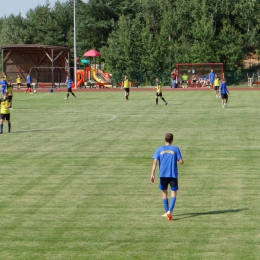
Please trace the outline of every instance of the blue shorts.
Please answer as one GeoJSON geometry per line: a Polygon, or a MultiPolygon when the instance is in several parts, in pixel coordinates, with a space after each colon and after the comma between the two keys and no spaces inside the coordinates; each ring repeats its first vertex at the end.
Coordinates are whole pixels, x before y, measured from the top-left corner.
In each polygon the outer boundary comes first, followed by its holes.
{"type": "Polygon", "coordinates": [[[161,177],[160,180],[159,189],[162,190],[166,190],[168,189],[168,185],[170,185],[172,191],[174,191],[178,190],[178,180],[177,178],[173,178],[161,177]]]}

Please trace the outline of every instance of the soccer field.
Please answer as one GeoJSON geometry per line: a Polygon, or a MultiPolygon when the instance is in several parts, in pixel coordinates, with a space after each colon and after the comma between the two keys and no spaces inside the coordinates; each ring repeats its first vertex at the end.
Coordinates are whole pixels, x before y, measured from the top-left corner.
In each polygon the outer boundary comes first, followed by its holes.
{"type": "Polygon", "coordinates": [[[259,171],[260,167],[260,91],[235,91],[231,91],[227,109],[222,108],[220,99],[215,97],[214,91],[164,91],[163,94],[168,103],[166,107],[160,99],[159,105],[155,106],[155,93],[151,91],[132,91],[129,100],[125,101],[123,91],[77,92],[77,99],[64,100],[65,93],[52,93],[39,92],[32,95],[21,93],[15,93],[11,112],[12,132],[7,134],[7,123],[4,121],[4,132],[0,137],[1,146],[0,199],[0,259],[49,259],[91,259],[114,260],[203,259],[240,260],[259,259],[260,247],[259,171]],[[172,222],[161,216],[164,212],[157,178],[154,186],[150,182],[153,153],[157,147],[164,144],[164,136],[168,131],[174,134],[174,144],[180,147],[185,165],[179,165],[179,189],[172,222]]]}

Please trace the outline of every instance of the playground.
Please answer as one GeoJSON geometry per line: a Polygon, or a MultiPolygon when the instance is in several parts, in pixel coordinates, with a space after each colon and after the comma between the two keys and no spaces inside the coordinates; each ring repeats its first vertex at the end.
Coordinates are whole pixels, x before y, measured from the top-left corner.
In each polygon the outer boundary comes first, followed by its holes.
{"type": "MultiPolygon", "coordinates": [[[[101,64],[100,60],[101,54],[95,50],[88,50],[83,56],[89,59],[82,59],[81,62],[84,66],[84,69],[77,69],[76,76],[77,74],[77,83],[76,87],[73,84],[73,88],[80,88],[83,86],[86,88],[87,85],[91,88],[112,88],[113,86],[111,83],[111,75],[103,70],[101,68],[101,64]],[[97,57],[99,59],[99,63],[98,65],[96,61],[97,57]]],[[[78,62],[78,57],[76,61],[78,62]]]]}

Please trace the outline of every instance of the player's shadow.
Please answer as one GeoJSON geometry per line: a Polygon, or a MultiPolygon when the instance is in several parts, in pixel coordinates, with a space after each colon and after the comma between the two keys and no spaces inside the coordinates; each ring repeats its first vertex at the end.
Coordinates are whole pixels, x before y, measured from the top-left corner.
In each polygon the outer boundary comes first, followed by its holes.
{"type": "Polygon", "coordinates": [[[174,220],[180,220],[182,219],[195,217],[205,215],[214,215],[230,213],[237,213],[246,210],[248,210],[248,208],[242,208],[240,209],[236,209],[220,210],[214,211],[202,212],[198,212],[183,214],[178,214],[173,216],[175,216],[174,220]]]}

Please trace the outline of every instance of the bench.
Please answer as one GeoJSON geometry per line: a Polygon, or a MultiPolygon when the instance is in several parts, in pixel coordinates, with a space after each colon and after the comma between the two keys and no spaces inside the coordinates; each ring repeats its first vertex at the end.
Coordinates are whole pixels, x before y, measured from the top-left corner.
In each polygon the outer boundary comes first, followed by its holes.
{"type": "MultiPolygon", "coordinates": [[[[32,88],[36,88],[37,87],[37,83],[33,83],[31,84],[32,88]]],[[[27,84],[25,83],[21,83],[21,89],[23,87],[27,87],[27,84]]],[[[17,83],[12,83],[13,87],[17,87],[17,83]]]]}
{"type": "Polygon", "coordinates": [[[256,82],[252,82],[252,86],[256,85],[260,85],[260,81],[254,81],[256,82]]]}
{"type": "Polygon", "coordinates": [[[188,82],[180,82],[180,87],[185,88],[197,88],[206,87],[210,87],[210,85],[206,84],[208,83],[204,84],[198,81],[195,83],[194,83],[189,80],[186,81],[188,82]]]}
{"type": "Polygon", "coordinates": [[[91,80],[86,81],[88,82],[84,82],[84,87],[86,88],[88,85],[90,89],[93,88],[111,88],[114,86],[110,83],[102,83],[91,80]]]}
{"type": "MultiPolygon", "coordinates": [[[[17,83],[12,83],[13,87],[17,87],[18,89],[18,87],[17,83]]],[[[22,83],[21,84],[21,88],[24,86],[26,86],[26,84],[22,83]]]]}
{"type": "Polygon", "coordinates": [[[93,85],[93,87],[101,89],[102,88],[112,88],[113,87],[111,83],[105,83],[95,82],[93,85]]]}
{"type": "Polygon", "coordinates": [[[31,84],[33,88],[34,87],[39,87],[37,88],[41,87],[40,88],[50,87],[56,87],[55,83],[54,86],[52,85],[54,84],[50,83],[39,82],[37,83],[33,83],[31,84]]]}

